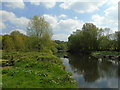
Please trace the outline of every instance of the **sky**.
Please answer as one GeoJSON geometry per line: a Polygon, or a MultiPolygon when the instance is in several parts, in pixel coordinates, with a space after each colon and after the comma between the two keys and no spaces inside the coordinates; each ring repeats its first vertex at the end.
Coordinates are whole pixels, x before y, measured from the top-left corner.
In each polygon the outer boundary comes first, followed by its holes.
{"type": "Polygon", "coordinates": [[[48,0],[26,0],[0,0],[0,32],[1,30],[0,34],[10,34],[12,31],[17,30],[24,34],[26,34],[26,28],[31,18],[32,18],[35,16],[44,16],[45,20],[50,23],[50,25],[52,28],[53,34],[52,39],[55,40],[60,40],[67,41],[69,36],[77,29],[81,29],[84,23],[92,23],[96,25],[97,27],[102,28],[109,28],[112,30],[109,32],[113,33],[116,31],[118,31],[118,4],[119,0],[49,0],[49,3],[48,0]]]}

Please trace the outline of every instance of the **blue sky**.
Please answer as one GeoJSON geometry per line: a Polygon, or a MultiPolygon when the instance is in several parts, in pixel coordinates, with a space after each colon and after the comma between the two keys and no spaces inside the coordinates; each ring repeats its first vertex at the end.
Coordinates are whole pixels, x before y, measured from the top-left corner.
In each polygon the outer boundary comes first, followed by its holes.
{"type": "Polygon", "coordinates": [[[66,41],[68,37],[71,33],[77,29],[81,29],[84,23],[89,23],[87,22],[94,23],[97,27],[102,28],[106,28],[106,27],[111,29],[111,32],[114,32],[118,30],[118,22],[117,18],[118,12],[118,0],[102,0],[104,1],[94,0],[94,2],[93,2],[89,0],[84,0],[84,2],[80,0],[74,0],[76,1],[69,0],[65,2],[56,2],[51,0],[51,2],[42,2],[39,0],[37,0],[37,2],[29,0],[26,2],[22,0],[16,0],[16,2],[9,2],[9,0],[5,0],[7,1],[1,2],[2,6],[2,7],[0,10],[0,14],[1,18],[0,25],[2,32],[1,34],[5,34],[8,33],[8,34],[14,30],[18,30],[23,33],[26,34],[26,27],[29,21],[32,17],[36,15],[39,16],[44,16],[45,20],[49,22],[53,30],[53,35],[52,39],[57,39],[66,41]]]}

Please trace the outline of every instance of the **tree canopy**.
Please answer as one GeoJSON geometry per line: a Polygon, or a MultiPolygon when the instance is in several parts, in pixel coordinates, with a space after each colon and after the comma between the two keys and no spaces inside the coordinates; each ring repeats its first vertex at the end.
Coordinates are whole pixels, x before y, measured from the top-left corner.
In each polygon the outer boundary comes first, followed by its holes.
{"type": "Polygon", "coordinates": [[[76,30],[76,32],[72,32],[74,33],[70,35],[68,39],[68,46],[69,50],[73,51],[74,52],[90,51],[93,50],[91,51],[96,50],[120,50],[119,48],[120,44],[119,45],[120,40],[119,42],[120,37],[119,32],[116,32],[115,35],[113,34],[108,33],[110,32],[110,29],[108,28],[103,29],[101,28],[96,27],[94,24],[90,23],[87,23],[83,25],[82,30],[76,30]]]}
{"type": "Polygon", "coordinates": [[[29,48],[33,48],[31,49],[41,51],[44,50],[52,48],[51,47],[51,43],[52,31],[50,26],[48,22],[46,21],[45,21],[44,17],[40,16],[41,17],[35,16],[30,20],[30,21],[27,28],[27,33],[29,37],[30,35],[30,40],[28,40],[29,42],[27,43],[31,44],[29,48]]]}
{"type": "Polygon", "coordinates": [[[11,35],[3,35],[2,41],[3,43],[3,50],[7,50],[7,51],[11,50],[20,51],[32,51],[30,50],[35,51],[50,51],[52,49],[53,51],[53,44],[54,44],[52,40],[51,41],[52,34],[52,30],[48,22],[46,21],[45,21],[44,17],[40,16],[41,17],[35,16],[30,20],[30,21],[27,27],[27,35],[25,35],[16,30],[13,31],[9,34],[11,35]]]}

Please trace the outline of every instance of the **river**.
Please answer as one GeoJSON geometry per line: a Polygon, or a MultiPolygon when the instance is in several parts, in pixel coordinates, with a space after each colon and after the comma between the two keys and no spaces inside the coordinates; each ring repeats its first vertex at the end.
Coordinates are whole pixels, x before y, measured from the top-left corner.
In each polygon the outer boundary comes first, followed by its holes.
{"type": "Polygon", "coordinates": [[[82,55],[84,54],[80,55],[81,54],[77,55],[73,55],[69,54],[68,55],[69,58],[65,58],[61,57],[62,61],[63,59],[63,63],[66,67],[66,71],[69,72],[71,72],[73,77],[78,83],[77,82],[78,87],[83,88],[118,88],[119,85],[118,84],[119,75],[118,74],[118,65],[119,67],[118,61],[115,61],[107,59],[96,58],[92,56],[88,55],[82,55]]]}

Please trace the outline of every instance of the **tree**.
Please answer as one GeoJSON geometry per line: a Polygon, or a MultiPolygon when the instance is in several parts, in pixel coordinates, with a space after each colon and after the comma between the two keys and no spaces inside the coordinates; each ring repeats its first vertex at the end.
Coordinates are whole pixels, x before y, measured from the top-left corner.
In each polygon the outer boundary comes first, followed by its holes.
{"type": "Polygon", "coordinates": [[[68,39],[68,45],[69,49],[76,52],[77,51],[85,51],[96,50],[98,47],[98,39],[97,41],[98,37],[98,32],[99,30],[94,24],[90,23],[86,23],[85,25],[84,23],[82,30],[75,30],[77,31],[72,34],[71,35],[68,39]]]}
{"type": "Polygon", "coordinates": [[[3,50],[10,51],[11,51],[15,50],[15,46],[13,40],[10,35],[4,35],[2,38],[2,40],[3,50]]]}
{"type": "Polygon", "coordinates": [[[88,44],[88,47],[86,47],[87,49],[92,50],[96,50],[98,48],[98,44],[97,40],[98,34],[99,29],[93,24],[91,23],[86,23],[85,25],[84,23],[82,30],[83,30],[83,34],[85,39],[86,44],[88,44]]]}
{"type": "Polygon", "coordinates": [[[99,49],[102,50],[109,50],[110,48],[110,41],[108,37],[109,36],[101,36],[99,39],[99,49]]]}
{"type": "Polygon", "coordinates": [[[82,52],[94,50],[108,50],[106,51],[111,50],[120,50],[120,31],[110,34],[110,28],[106,28],[104,29],[100,28],[100,29],[95,26],[95,25],[91,23],[87,23],[83,25],[82,30],[76,30],[76,32],[72,32],[74,33],[70,35],[68,39],[68,49],[74,52],[82,52]]]}
{"type": "Polygon", "coordinates": [[[57,49],[60,50],[67,50],[67,42],[62,41],[58,40],[55,40],[56,46],[57,49]]]}
{"type": "Polygon", "coordinates": [[[117,46],[117,50],[120,51],[120,31],[116,32],[115,31],[116,38],[117,44],[116,42],[117,46]]]}
{"type": "Polygon", "coordinates": [[[17,30],[15,30],[11,32],[11,35],[13,36],[24,35],[17,30]]]}
{"type": "Polygon", "coordinates": [[[27,49],[26,44],[28,37],[25,35],[16,30],[15,30],[13,31],[12,31],[10,35],[14,43],[15,47],[16,50],[19,51],[25,51],[27,49]]]}
{"type": "Polygon", "coordinates": [[[27,28],[27,33],[29,36],[33,36],[39,38],[43,37],[45,33],[46,34],[47,33],[51,36],[52,35],[50,26],[48,22],[46,21],[45,21],[44,17],[40,16],[41,17],[35,16],[30,20],[30,21],[27,28]]]}
{"type": "Polygon", "coordinates": [[[40,16],[41,17],[35,16],[30,20],[30,21],[27,28],[27,33],[31,38],[32,36],[32,40],[33,41],[29,40],[31,44],[32,45],[34,46],[30,46],[34,48],[34,50],[43,51],[41,50],[49,49],[51,47],[50,43],[51,45],[50,41],[51,42],[52,33],[51,28],[48,22],[46,21],[45,21],[44,17],[40,16]]]}

